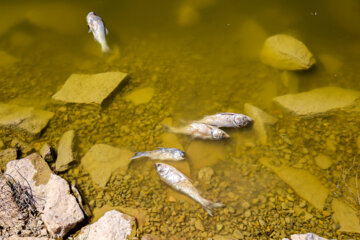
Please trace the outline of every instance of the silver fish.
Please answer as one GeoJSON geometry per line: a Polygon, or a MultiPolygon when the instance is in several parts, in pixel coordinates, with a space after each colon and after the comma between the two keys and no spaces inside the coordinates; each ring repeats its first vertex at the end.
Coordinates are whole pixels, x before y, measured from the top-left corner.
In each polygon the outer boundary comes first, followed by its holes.
{"type": "Polygon", "coordinates": [[[152,159],[163,160],[168,160],[179,161],[184,159],[185,152],[175,148],[168,148],[160,147],[156,150],[143,152],[139,152],[135,153],[131,160],[136,159],[143,157],[147,157],[152,159]]]}
{"type": "Polygon", "coordinates": [[[207,124],[221,128],[222,127],[244,127],[252,125],[254,121],[252,118],[243,114],[231,113],[226,112],[224,113],[219,113],[212,115],[207,116],[196,122],[199,122],[207,124]]]}
{"type": "Polygon", "coordinates": [[[92,32],[95,40],[100,43],[102,50],[103,53],[110,51],[110,49],[106,41],[106,35],[108,34],[108,30],[107,30],[101,17],[97,15],[93,12],[89,12],[86,18],[89,28],[89,32],[92,32]]]}
{"type": "Polygon", "coordinates": [[[183,174],[175,168],[169,165],[162,163],[156,163],[155,166],[157,172],[161,180],[163,181],[176,190],[187,195],[202,205],[211,217],[213,215],[211,209],[219,207],[224,207],[223,203],[216,203],[208,200],[200,196],[198,190],[194,187],[189,179],[183,174]]]}
{"type": "Polygon", "coordinates": [[[215,140],[219,140],[230,137],[227,133],[217,127],[202,123],[196,122],[195,122],[180,128],[168,127],[170,132],[188,135],[190,135],[196,138],[207,139],[215,140]]]}

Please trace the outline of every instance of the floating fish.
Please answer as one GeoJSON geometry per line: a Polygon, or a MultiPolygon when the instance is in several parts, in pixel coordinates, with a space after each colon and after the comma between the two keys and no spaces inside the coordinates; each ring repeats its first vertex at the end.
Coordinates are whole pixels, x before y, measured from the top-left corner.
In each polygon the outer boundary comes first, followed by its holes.
{"type": "Polygon", "coordinates": [[[101,17],[97,15],[93,12],[89,12],[86,18],[89,28],[89,32],[92,32],[95,40],[100,43],[102,50],[103,53],[110,51],[110,49],[107,44],[106,39],[106,35],[108,34],[108,30],[107,30],[101,17]]]}
{"type": "Polygon", "coordinates": [[[132,160],[135,159],[143,157],[147,157],[152,159],[163,160],[168,160],[179,161],[184,159],[185,152],[175,148],[168,148],[160,147],[156,150],[143,152],[139,152],[135,153],[133,157],[131,158],[132,160]]]}
{"type": "Polygon", "coordinates": [[[183,127],[180,128],[168,127],[170,132],[188,135],[190,135],[196,138],[206,139],[219,140],[230,137],[227,133],[217,127],[202,123],[196,122],[195,122],[183,127]]]}
{"type": "Polygon", "coordinates": [[[219,113],[212,115],[207,116],[196,122],[199,122],[207,124],[221,128],[222,127],[245,127],[250,125],[253,124],[254,120],[248,116],[242,114],[232,113],[224,112],[226,113],[219,113]]]}
{"type": "Polygon", "coordinates": [[[183,174],[175,168],[169,165],[162,163],[156,163],[155,166],[157,172],[161,180],[163,181],[176,190],[187,195],[202,205],[211,217],[213,215],[211,209],[219,207],[224,207],[223,203],[216,203],[208,200],[200,196],[198,190],[194,187],[189,179],[183,174]]]}

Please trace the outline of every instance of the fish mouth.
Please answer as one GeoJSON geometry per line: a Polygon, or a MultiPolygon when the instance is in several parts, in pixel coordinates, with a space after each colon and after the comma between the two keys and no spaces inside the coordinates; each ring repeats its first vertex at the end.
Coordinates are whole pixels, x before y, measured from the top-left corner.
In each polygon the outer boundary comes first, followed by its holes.
{"type": "Polygon", "coordinates": [[[223,134],[223,138],[230,138],[230,135],[225,132],[223,134]]]}
{"type": "Polygon", "coordinates": [[[162,165],[159,163],[155,163],[155,169],[158,170],[158,168],[162,165]]]}

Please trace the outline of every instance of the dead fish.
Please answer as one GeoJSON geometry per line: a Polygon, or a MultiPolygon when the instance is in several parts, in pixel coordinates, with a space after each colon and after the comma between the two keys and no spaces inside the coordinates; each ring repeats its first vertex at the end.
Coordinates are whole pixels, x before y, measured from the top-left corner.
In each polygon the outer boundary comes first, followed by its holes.
{"type": "Polygon", "coordinates": [[[198,191],[187,177],[175,168],[169,165],[162,163],[156,163],[155,166],[157,172],[161,180],[168,184],[171,187],[178,191],[187,195],[202,205],[209,215],[213,217],[212,211],[210,211],[214,208],[223,207],[225,206],[221,203],[216,203],[208,200],[201,197],[198,191]]]}
{"type": "Polygon", "coordinates": [[[103,53],[110,51],[110,49],[106,41],[106,35],[108,34],[108,30],[107,30],[101,17],[97,15],[93,12],[89,12],[86,18],[89,28],[89,33],[92,32],[95,40],[100,43],[102,50],[103,53]]]}
{"type": "Polygon", "coordinates": [[[196,138],[207,139],[215,140],[219,140],[230,137],[227,133],[220,129],[214,126],[209,125],[204,123],[196,122],[195,122],[183,127],[180,128],[168,127],[170,132],[188,135],[192,136],[196,138]]]}
{"type": "Polygon", "coordinates": [[[163,160],[168,160],[179,161],[184,159],[185,152],[175,148],[168,148],[160,147],[156,150],[143,152],[139,152],[135,153],[131,160],[136,159],[143,157],[147,157],[152,159],[163,160]]]}
{"type": "Polygon", "coordinates": [[[248,116],[241,114],[225,112],[223,113],[217,113],[213,115],[206,116],[197,122],[199,122],[207,124],[221,128],[222,127],[244,127],[249,126],[253,124],[254,120],[248,116]]]}

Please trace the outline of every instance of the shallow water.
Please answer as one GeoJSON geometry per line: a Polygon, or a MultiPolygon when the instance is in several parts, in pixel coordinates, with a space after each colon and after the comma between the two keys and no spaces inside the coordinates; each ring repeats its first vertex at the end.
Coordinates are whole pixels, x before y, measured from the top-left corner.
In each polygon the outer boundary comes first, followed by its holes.
{"type": "MultiPolygon", "coordinates": [[[[343,168],[348,169],[360,150],[356,146],[360,123],[358,112],[340,112],[327,117],[301,120],[283,114],[272,102],[273,97],[296,91],[306,91],[317,87],[332,86],[360,90],[359,78],[360,34],[360,5],[356,0],[336,1],[306,1],[290,2],[281,0],[273,1],[219,1],[214,0],[150,1],[137,0],[133,1],[40,1],[9,3],[0,3],[3,13],[0,17],[0,49],[17,58],[18,62],[11,66],[0,64],[0,101],[53,111],[55,115],[39,139],[28,140],[37,150],[45,141],[55,146],[66,129],[76,130],[76,154],[79,161],[94,143],[104,143],[136,151],[151,150],[168,142],[162,142],[164,131],[163,122],[177,126],[205,115],[223,111],[243,112],[245,103],[250,103],[279,118],[279,122],[270,130],[268,144],[263,146],[257,141],[251,129],[229,131],[232,140],[213,143],[192,140],[180,135],[179,142],[191,157],[178,168],[192,177],[204,196],[224,203],[226,208],[214,211],[216,217],[210,218],[197,203],[171,190],[157,178],[151,161],[142,160],[131,163],[127,176],[114,175],[105,191],[93,184],[88,174],[80,164],[62,176],[78,185],[91,209],[105,205],[146,209],[148,217],[139,231],[139,236],[148,233],[174,238],[203,239],[217,235],[228,236],[251,239],[276,239],[300,232],[313,232],[328,238],[360,238],[359,234],[348,235],[338,231],[337,223],[329,216],[307,204],[302,213],[295,210],[303,201],[293,190],[259,162],[260,158],[276,159],[274,164],[299,167],[314,174],[335,195],[343,168]],[[288,33],[304,42],[317,59],[317,65],[309,71],[292,73],[300,85],[288,89],[282,82],[285,73],[262,64],[258,56],[264,41],[267,37],[278,33],[288,33]],[[61,104],[52,101],[51,96],[58,91],[72,73],[97,73],[120,70],[129,74],[126,82],[121,84],[100,107],[91,105],[61,104]],[[88,11],[94,11],[102,17],[109,31],[108,42],[113,51],[110,55],[102,56],[99,46],[88,32],[85,18],[88,11]],[[151,87],[155,93],[149,102],[135,106],[127,97],[132,91],[151,87]],[[196,181],[199,169],[210,166],[216,171],[210,184],[196,181]],[[313,161],[319,153],[327,154],[333,161],[332,168],[320,170],[313,161]],[[202,220],[204,231],[193,227],[195,220],[202,220]]],[[[1,138],[7,146],[13,136],[1,134],[1,138]]],[[[329,203],[325,210],[331,211],[329,203]]]]}

